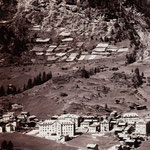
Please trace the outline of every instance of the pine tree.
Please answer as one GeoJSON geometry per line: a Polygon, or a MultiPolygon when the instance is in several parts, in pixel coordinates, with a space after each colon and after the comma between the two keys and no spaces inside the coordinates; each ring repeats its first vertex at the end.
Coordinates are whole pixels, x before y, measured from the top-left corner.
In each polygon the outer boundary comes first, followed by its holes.
{"type": "Polygon", "coordinates": [[[46,81],[50,80],[52,77],[52,73],[51,72],[47,74],[46,77],[46,81]]]}
{"type": "Polygon", "coordinates": [[[41,74],[41,72],[38,76],[37,74],[36,80],[37,84],[35,85],[40,85],[42,83],[41,74]]]}
{"type": "Polygon", "coordinates": [[[17,93],[21,93],[21,89],[19,88],[17,91],[17,93]]]}
{"type": "Polygon", "coordinates": [[[32,79],[30,79],[28,80],[27,89],[29,89],[33,87],[32,79]]]}
{"type": "Polygon", "coordinates": [[[12,92],[9,86],[7,88],[7,95],[12,94],[12,92]]]}
{"type": "Polygon", "coordinates": [[[27,89],[25,84],[24,83],[23,91],[26,91],[27,89]]]}
{"type": "Polygon", "coordinates": [[[13,86],[12,93],[14,96],[17,92],[17,91],[15,86],[13,86]]]}
{"type": "Polygon", "coordinates": [[[5,94],[5,90],[3,86],[1,86],[0,89],[0,96],[4,96],[5,94]]]}
{"type": "Polygon", "coordinates": [[[138,68],[136,68],[134,72],[134,74],[132,79],[134,87],[138,87],[138,86],[142,85],[143,82],[142,77],[140,74],[140,72],[138,68]]]}
{"type": "Polygon", "coordinates": [[[89,78],[90,76],[88,71],[83,68],[81,71],[81,77],[84,78],[89,78]]]}
{"type": "Polygon", "coordinates": [[[109,109],[108,108],[107,104],[105,104],[105,110],[109,109]]]}
{"type": "Polygon", "coordinates": [[[46,74],[47,73],[43,72],[42,80],[43,84],[46,80],[46,74]]]}
{"type": "Polygon", "coordinates": [[[7,150],[13,150],[13,143],[10,141],[9,141],[7,146],[7,150]]]}
{"type": "Polygon", "coordinates": [[[34,85],[38,85],[37,82],[37,77],[35,77],[33,81],[33,85],[36,86],[34,85]]]}
{"type": "Polygon", "coordinates": [[[4,150],[8,149],[7,148],[7,142],[8,141],[4,140],[1,145],[1,149],[4,150]]]}
{"type": "Polygon", "coordinates": [[[42,76],[40,72],[38,77],[39,79],[39,84],[43,83],[42,82],[42,76]]]}
{"type": "Polygon", "coordinates": [[[144,77],[144,73],[142,72],[141,76],[144,77]]]}

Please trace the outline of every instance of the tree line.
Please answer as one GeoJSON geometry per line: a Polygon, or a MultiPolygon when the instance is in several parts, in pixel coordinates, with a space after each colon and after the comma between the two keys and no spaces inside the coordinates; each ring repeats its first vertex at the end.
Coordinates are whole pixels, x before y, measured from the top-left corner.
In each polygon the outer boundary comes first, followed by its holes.
{"type": "Polygon", "coordinates": [[[15,95],[16,94],[23,92],[26,90],[33,88],[35,86],[40,85],[46,82],[52,78],[52,74],[50,71],[49,73],[43,72],[42,74],[40,73],[35,77],[33,78],[35,79],[30,79],[32,78],[28,79],[28,80],[27,84],[24,84],[24,87],[22,89],[18,88],[17,90],[16,86],[12,85],[8,85],[7,88],[7,89],[6,91],[3,85],[1,86],[0,87],[0,96],[5,96],[11,94],[15,95]]]}
{"type": "Polygon", "coordinates": [[[94,67],[89,70],[89,71],[84,68],[84,66],[80,71],[82,79],[83,78],[90,78],[90,76],[91,76],[104,71],[104,67],[100,67],[98,66],[99,67],[94,67]]]}
{"type": "Polygon", "coordinates": [[[1,146],[1,150],[13,150],[14,148],[12,141],[7,142],[5,139],[3,142],[2,140],[1,146]]]}
{"type": "Polygon", "coordinates": [[[132,79],[133,85],[135,88],[136,88],[142,85],[143,83],[144,73],[142,72],[141,74],[139,68],[137,68],[133,71],[132,69],[133,75],[132,79]]]}
{"type": "Polygon", "coordinates": [[[40,85],[46,82],[52,78],[52,73],[50,72],[46,74],[44,71],[43,74],[39,73],[33,80],[30,78],[27,83],[27,84],[28,85],[24,84],[24,88],[23,89],[24,91],[38,85],[40,85]]]}

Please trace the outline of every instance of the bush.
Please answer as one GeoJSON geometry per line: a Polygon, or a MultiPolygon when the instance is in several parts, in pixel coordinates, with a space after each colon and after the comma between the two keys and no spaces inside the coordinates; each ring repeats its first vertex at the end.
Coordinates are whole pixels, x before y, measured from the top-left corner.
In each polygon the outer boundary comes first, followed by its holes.
{"type": "Polygon", "coordinates": [[[143,84],[143,78],[141,74],[140,76],[140,72],[138,68],[136,68],[133,75],[132,80],[134,87],[137,87],[143,84]]]}
{"type": "Polygon", "coordinates": [[[126,56],[126,63],[129,64],[134,63],[136,60],[136,52],[135,51],[131,53],[128,53],[126,56]]]}
{"type": "Polygon", "coordinates": [[[89,78],[90,76],[89,72],[87,70],[86,71],[84,67],[81,71],[81,77],[84,78],[89,78]]]}
{"type": "Polygon", "coordinates": [[[61,92],[60,96],[65,97],[69,95],[66,93],[61,92]]]}

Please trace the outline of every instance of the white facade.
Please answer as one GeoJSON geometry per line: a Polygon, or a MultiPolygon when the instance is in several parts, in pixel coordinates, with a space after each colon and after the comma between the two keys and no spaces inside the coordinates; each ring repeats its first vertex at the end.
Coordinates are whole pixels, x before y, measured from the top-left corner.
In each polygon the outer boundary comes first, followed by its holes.
{"type": "Polygon", "coordinates": [[[139,118],[139,117],[137,113],[124,113],[123,116],[123,120],[129,124],[132,124],[137,122],[139,118]]]}
{"type": "Polygon", "coordinates": [[[89,131],[89,133],[95,133],[100,132],[100,123],[95,123],[97,122],[94,123],[88,127],[89,131]]]}
{"type": "Polygon", "coordinates": [[[142,119],[140,120],[136,123],[135,132],[136,134],[145,136],[149,134],[150,132],[150,122],[147,122],[142,119]]]}
{"type": "Polygon", "coordinates": [[[110,122],[108,120],[104,119],[104,120],[100,122],[100,131],[103,132],[108,132],[110,129],[110,122]]]}
{"type": "Polygon", "coordinates": [[[59,120],[64,119],[62,120],[67,120],[71,121],[75,123],[75,128],[79,127],[80,125],[81,120],[81,116],[73,114],[64,114],[58,117],[59,120]]]}
{"type": "Polygon", "coordinates": [[[88,127],[93,123],[88,121],[83,121],[80,125],[81,128],[86,128],[88,127]]]}
{"type": "Polygon", "coordinates": [[[3,115],[2,118],[4,122],[10,121],[10,120],[14,118],[14,112],[8,112],[8,113],[3,115]]]}
{"type": "Polygon", "coordinates": [[[66,120],[47,120],[45,121],[39,125],[39,132],[40,136],[45,137],[49,137],[54,135],[57,136],[67,136],[67,135],[71,137],[73,137],[75,133],[75,125],[72,121],[66,120]]]}
{"type": "Polygon", "coordinates": [[[5,126],[5,131],[9,133],[13,131],[14,131],[13,126],[14,125],[8,124],[5,126]]]}

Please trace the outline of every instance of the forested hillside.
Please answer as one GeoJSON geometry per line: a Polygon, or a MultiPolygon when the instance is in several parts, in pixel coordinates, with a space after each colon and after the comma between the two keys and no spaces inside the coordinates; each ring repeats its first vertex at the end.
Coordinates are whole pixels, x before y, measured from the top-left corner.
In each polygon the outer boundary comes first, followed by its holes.
{"type": "Polygon", "coordinates": [[[131,49],[137,52],[145,49],[146,49],[147,44],[149,48],[148,40],[145,44],[145,40],[149,35],[149,31],[144,28],[149,29],[149,25],[150,21],[149,16],[149,12],[150,0],[106,0],[44,0],[28,0],[24,1],[18,0],[2,0],[0,3],[0,32],[2,33],[0,36],[0,52],[4,53],[8,53],[12,55],[20,55],[22,51],[29,50],[27,46],[31,38],[30,34],[28,30],[32,25],[37,24],[42,25],[42,31],[46,31],[58,33],[60,28],[65,28],[69,31],[73,33],[77,38],[86,40],[86,39],[98,41],[110,42],[113,44],[126,40],[130,41],[129,46],[130,44],[131,49]]]}

